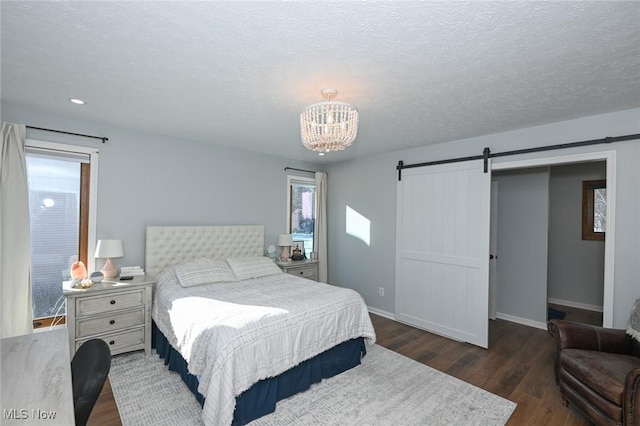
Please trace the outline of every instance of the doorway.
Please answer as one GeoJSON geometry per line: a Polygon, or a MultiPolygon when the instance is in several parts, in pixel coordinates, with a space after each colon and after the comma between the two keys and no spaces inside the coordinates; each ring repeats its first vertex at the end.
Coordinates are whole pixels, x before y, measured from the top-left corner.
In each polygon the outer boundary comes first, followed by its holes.
{"type": "MultiPolygon", "coordinates": [[[[613,269],[615,238],[615,151],[604,151],[592,153],[552,157],[492,164],[492,171],[509,170],[519,170],[536,167],[594,162],[602,161],[606,166],[607,192],[607,237],[604,243],[604,254],[602,306],[602,324],[606,327],[611,327],[613,322],[613,269]]],[[[547,306],[547,289],[545,285],[544,292],[544,298],[538,295],[529,295],[536,299],[535,303],[537,307],[533,309],[536,313],[530,321],[520,321],[516,315],[501,318],[540,328],[546,328],[547,306]],[[541,309],[538,305],[543,306],[541,309]]],[[[504,260],[503,256],[498,256],[498,263],[504,260]]],[[[501,248],[498,244],[498,253],[501,248]]],[[[498,313],[497,318],[502,317],[498,313]]]]}

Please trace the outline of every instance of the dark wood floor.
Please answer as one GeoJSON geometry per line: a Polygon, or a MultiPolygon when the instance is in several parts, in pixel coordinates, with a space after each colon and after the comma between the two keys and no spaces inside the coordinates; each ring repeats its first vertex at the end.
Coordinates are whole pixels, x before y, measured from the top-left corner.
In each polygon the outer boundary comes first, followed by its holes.
{"type": "Polygon", "coordinates": [[[121,426],[122,424],[115,400],[114,398],[109,380],[107,380],[95,405],[87,422],[87,426],[121,426]]]}
{"type": "Polygon", "coordinates": [[[602,326],[603,322],[603,313],[601,312],[586,310],[562,305],[558,305],[549,303],[548,306],[554,309],[559,310],[565,313],[565,317],[563,319],[582,323],[594,325],[598,326],[602,326]]]}
{"type": "MultiPolygon", "coordinates": [[[[590,425],[574,408],[562,406],[561,398],[553,377],[554,341],[546,331],[501,320],[490,321],[489,349],[485,350],[466,343],[457,342],[375,315],[371,315],[376,332],[378,344],[434,368],[517,403],[517,408],[506,425],[538,425],[542,426],[563,425],[590,425]]],[[[89,420],[89,425],[121,425],[120,420],[110,387],[107,382],[89,420]]]]}

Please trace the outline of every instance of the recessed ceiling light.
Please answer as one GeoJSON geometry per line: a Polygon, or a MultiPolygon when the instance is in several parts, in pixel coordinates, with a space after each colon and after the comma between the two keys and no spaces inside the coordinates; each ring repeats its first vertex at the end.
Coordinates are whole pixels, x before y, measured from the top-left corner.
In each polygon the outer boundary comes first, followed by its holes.
{"type": "Polygon", "coordinates": [[[85,103],[86,102],[80,99],[74,98],[69,98],[69,101],[72,103],[79,105],[84,105],[85,103]]]}

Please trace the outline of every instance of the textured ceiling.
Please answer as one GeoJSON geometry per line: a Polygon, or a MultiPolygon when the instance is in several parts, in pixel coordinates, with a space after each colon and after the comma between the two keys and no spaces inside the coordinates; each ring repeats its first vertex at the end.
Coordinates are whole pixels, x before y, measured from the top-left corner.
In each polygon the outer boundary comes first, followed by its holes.
{"type": "Polygon", "coordinates": [[[382,152],[443,142],[640,106],[640,2],[255,2],[1,2],[1,94],[3,100],[123,127],[311,161],[340,161],[382,152]],[[353,147],[321,158],[300,145],[298,116],[303,107],[321,101],[320,89],[333,86],[339,90],[337,100],[354,104],[360,112],[360,129],[353,147]],[[66,101],[73,96],[88,102],[81,108],[66,101]]]}

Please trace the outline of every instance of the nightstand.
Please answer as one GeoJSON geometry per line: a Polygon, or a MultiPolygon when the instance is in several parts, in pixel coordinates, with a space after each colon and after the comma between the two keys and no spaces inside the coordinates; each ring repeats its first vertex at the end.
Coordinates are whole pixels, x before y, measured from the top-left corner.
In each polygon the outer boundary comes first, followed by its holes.
{"type": "Polygon", "coordinates": [[[283,272],[312,280],[318,281],[318,261],[306,260],[299,260],[301,261],[279,262],[281,261],[276,262],[283,272]]]}
{"type": "Polygon", "coordinates": [[[143,349],[148,356],[151,352],[151,311],[153,278],[146,276],[135,276],[132,280],[120,281],[116,278],[112,279],[107,279],[87,289],[71,288],[71,281],[63,282],[63,293],[66,298],[67,312],[66,324],[68,328],[70,351],[72,357],[81,344],[90,339],[99,338],[105,341],[109,345],[112,355],[143,349]]]}

